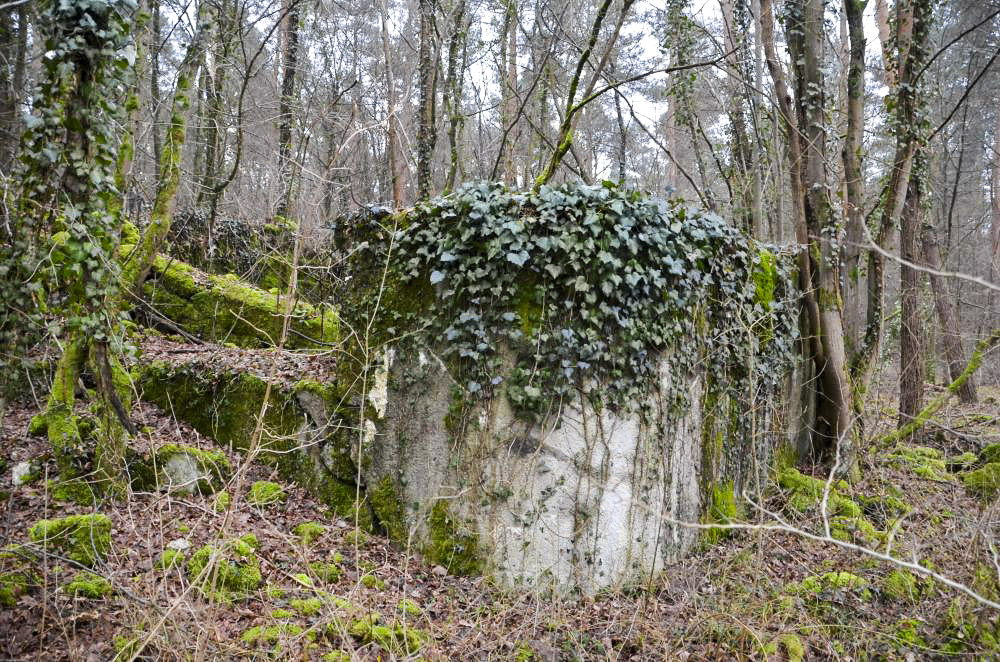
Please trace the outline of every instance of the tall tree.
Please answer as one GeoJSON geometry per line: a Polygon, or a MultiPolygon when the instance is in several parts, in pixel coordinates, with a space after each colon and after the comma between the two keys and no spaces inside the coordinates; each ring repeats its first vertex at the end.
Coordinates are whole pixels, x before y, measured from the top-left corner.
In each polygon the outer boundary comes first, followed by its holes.
{"type": "Polygon", "coordinates": [[[279,200],[275,215],[280,218],[288,218],[290,211],[291,201],[293,194],[293,173],[292,150],[294,114],[296,95],[296,77],[299,64],[300,0],[287,0],[288,4],[285,11],[284,51],[283,55],[281,91],[279,106],[279,116],[278,139],[279,147],[278,164],[279,200]]]}
{"type": "Polygon", "coordinates": [[[433,188],[432,163],[436,141],[436,86],[437,70],[436,63],[435,16],[436,4],[435,0],[419,0],[419,117],[417,131],[417,194],[419,199],[429,198],[433,188]]]}

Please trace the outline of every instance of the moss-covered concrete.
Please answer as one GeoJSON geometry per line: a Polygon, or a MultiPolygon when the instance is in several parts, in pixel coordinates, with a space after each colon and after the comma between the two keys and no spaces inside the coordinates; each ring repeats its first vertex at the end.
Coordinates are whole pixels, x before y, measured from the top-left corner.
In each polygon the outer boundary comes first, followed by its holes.
{"type": "MultiPolygon", "coordinates": [[[[746,520],[746,511],[741,499],[735,494],[731,481],[711,486],[711,500],[705,519],[705,523],[714,524],[712,523],[726,524],[737,523],[746,520]]],[[[734,529],[715,528],[706,530],[706,541],[710,544],[714,544],[732,535],[734,529]]]]}
{"type": "Polygon", "coordinates": [[[423,549],[423,555],[429,562],[441,565],[454,575],[470,575],[481,574],[484,569],[484,563],[479,548],[479,538],[477,534],[466,531],[462,525],[451,516],[446,500],[438,500],[434,505],[427,520],[428,536],[428,543],[423,549]]]}
{"type": "Polygon", "coordinates": [[[313,380],[303,380],[291,387],[274,385],[269,389],[266,381],[247,373],[212,372],[209,367],[193,364],[176,367],[163,362],[153,362],[142,367],[140,375],[143,401],[151,402],[172,413],[220,445],[232,450],[247,451],[254,443],[258,420],[267,392],[268,396],[256,458],[277,467],[280,477],[303,487],[330,507],[335,514],[368,529],[372,527],[372,515],[364,489],[359,491],[355,483],[357,471],[351,456],[351,441],[344,430],[328,425],[328,420],[314,421],[304,408],[300,397],[318,396],[327,416],[335,415],[333,408],[340,400],[336,387],[325,386],[313,380]],[[327,437],[321,439],[300,437],[318,429],[327,437]]]}
{"type": "MultiPolygon", "coordinates": [[[[232,275],[215,275],[204,272],[178,260],[158,254],[153,262],[150,281],[145,286],[146,297],[159,311],[189,332],[211,341],[232,343],[242,347],[275,346],[280,338],[284,313],[288,304],[284,295],[272,293],[252,286],[232,275]]],[[[323,306],[318,307],[300,300],[292,305],[292,323],[284,346],[290,348],[327,346],[339,340],[339,317],[333,309],[323,306]]],[[[121,250],[132,250],[127,245],[121,250]]]]}
{"type": "Polygon", "coordinates": [[[91,566],[98,561],[106,558],[111,548],[111,534],[112,524],[110,518],[100,513],[90,515],[73,515],[62,518],[41,520],[30,529],[30,537],[33,542],[56,549],[68,558],[84,565],[91,566]]]}

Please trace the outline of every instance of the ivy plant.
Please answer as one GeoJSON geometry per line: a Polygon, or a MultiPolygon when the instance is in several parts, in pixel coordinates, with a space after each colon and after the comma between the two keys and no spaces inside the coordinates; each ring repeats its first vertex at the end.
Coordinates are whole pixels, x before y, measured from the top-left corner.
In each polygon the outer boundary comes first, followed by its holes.
{"type": "MultiPolygon", "coordinates": [[[[752,376],[766,383],[777,381],[791,359],[797,325],[789,260],[761,248],[716,215],[700,211],[678,200],[662,201],[614,185],[542,187],[537,193],[512,193],[498,183],[470,183],[449,195],[424,202],[410,212],[391,242],[371,242],[370,249],[393,247],[388,253],[390,268],[401,286],[421,285],[434,293],[425,308],[408,314],[420,340],[437,346],[454,367],[468,396],[489,397],[502,389],[522,416],[543,417],[559,399],[577,393],[618,410],[641,410],[662,381],[658,374],[666,359],[673,374],[683,374],[699,364],[716,375],[727,375],[735,388],[752,376]]],[[[669,394],[680,406],[686,397],[683,388],[669,394]]]]}

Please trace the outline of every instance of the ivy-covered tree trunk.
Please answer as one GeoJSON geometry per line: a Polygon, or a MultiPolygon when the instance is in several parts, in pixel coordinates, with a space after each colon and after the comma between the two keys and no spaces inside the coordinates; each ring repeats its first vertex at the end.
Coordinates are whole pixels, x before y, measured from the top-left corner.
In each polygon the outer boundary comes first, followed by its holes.
{"type": "Polygon", "coordinates": [[[119,104],[114,101],[129,72],[126,47],[136,6],[131,0],[64,2],[46,5],[38,19],[46,49],[41,80],[22,146],[21,188],[17,207],[19,219],[17,234],[11,244],[16,250],[2,254],[6,288],[22,308],[20,319],[4,318],[4,345],[9,345],[7,331],[19,332],[18,324],[58,320],[54,336],[62,349],[45,414],[49,439],[63,479],[78,478],[93,451],[96,481],[101,488],[120,489],[124,480],[124,425],[134,432],[115,386],[124,387],[123,379],[115,379],[107,348],[117,342],[118,325],[116,252],[119,238],[121,204],[116,186],[115,128],[121,121],[119,104]],[[91,409],[100,417],[91,437],[84,438],[74,411],[77,385],[86,366],[95,378],[98,396],[91,409]]]}

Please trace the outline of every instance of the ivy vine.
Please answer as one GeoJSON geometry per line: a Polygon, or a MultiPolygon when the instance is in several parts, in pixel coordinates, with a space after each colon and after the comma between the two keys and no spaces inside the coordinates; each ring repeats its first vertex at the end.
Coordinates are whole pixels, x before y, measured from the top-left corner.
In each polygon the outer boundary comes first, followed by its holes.
{"type": "MultiPolygon", "coordinates": [[[[437,346],[456,368],[468,395],[490,397],[501,387],[522,416],[543,416],[555,400],[578,392],[618,410],[639,410],[660,383],[659,370],[665,357],[676,375],[702,364],[713,373],[742,384],[751,376],[766,383],[777,383],[791,360],[797,328],[790,262],[756,245],[716,215],[697,210],[678,200],[661,201],[612,185],[543,187],[536,193],[511,193],[498,183],[466,184],[452,194],[423,203],[407,214],[405,226],[395,234],[390,264],[401,286],[432,287],[432,300],[424,310],[409,314],[423,341],[437,346]]],[[[684,400],[680,390],[670,396],[684,400]]]]}
{"type": "Polygon", "coordinates": [[[40,82],[22,141],[19,196],[7,202],[7,240],[0,255],[0,281],[8,306],[0,319],[0,339],[8,360],[22,354],[26,340],[43,325],[45,312],[62,320],[68,330],[96,340],[106,340],[111,326],[107,313],[117,287],[117,265],[113,258],[120,231],[114,177],[117,141],[115,131],[121,120],[121,105],[135,52],[131,42],[131,21],[136,8],[135,0],[54,0],[44,5],[37,22],[44,38],[40,82]]]}

